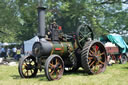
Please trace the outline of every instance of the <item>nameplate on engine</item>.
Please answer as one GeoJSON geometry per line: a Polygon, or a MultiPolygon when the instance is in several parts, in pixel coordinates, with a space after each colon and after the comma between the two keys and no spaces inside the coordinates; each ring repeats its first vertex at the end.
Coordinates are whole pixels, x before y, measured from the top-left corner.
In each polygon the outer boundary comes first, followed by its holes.
{"type": "Polygon", "coordinates": [[[63,50],[60,48],[55,48],[56,52],[57,51],[63,50]]]}

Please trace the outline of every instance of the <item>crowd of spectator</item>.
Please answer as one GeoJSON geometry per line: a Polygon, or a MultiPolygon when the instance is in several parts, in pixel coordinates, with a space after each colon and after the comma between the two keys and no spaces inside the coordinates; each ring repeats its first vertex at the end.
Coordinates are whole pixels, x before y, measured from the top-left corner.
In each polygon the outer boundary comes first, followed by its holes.
{"type": "Polygon", "coordinates": [[[15,58],[13,59],[19,60],[20,56],[21,58],[21,53],[22,49],[20,48],[18,48],[14,46],[13,48],[9,48],[8,46],[8,48],[3,46],[0,48],[0,57],[4,57],[5,60],[7,57],[15,58]]]}

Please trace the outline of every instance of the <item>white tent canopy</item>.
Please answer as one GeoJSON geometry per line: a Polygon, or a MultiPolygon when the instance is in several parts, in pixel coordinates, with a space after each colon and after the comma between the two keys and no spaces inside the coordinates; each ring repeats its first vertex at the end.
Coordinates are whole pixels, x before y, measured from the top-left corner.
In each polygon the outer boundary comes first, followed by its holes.
{"type": "Polygon", "coordinates": [[[32,39],[25,41],[24,42],[24,52],[27,53],[31,53],[32,51],[32,47],[35,42],[39,41],[39,40],[38,36],[33,37],[32,39]]]}
{"type": "Polygon", "coordinates": [[[1,45],[6,46],[10,44],[8,43],[6,43],[6,42],[1,45]]]}
{"type": "Polygon", "coordinates": [[[20,43],[6,43],[8,42],[1,43],[0,41],[0,46],[4,46],[15,45],[19,44],[20,46],[20,43]]]}

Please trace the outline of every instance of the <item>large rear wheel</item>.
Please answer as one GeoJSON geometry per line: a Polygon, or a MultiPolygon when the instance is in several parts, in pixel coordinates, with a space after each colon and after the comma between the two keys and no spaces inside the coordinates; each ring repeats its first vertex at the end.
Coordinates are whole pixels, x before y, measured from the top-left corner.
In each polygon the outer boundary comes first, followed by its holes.
{"type": "Polygon", "coordinates": [[[104,46],[101,42],[97,41],[91,41],[87,42],[83,48],[81,56],[82,66],[84,68],[85,72],[89,73],[90,74],[97,74],[105,71],[107,63],[107,54],[104,46]]]}

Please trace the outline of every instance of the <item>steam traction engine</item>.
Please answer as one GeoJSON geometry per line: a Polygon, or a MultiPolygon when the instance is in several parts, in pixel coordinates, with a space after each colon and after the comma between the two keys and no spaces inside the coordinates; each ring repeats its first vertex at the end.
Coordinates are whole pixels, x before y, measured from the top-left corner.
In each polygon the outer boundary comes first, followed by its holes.
{"type": "Polygon", "coordinates": [[[62,33],[61,30],[61,29],[54,21],[50,26],[50,33],[49,38],[45,38],[45,8],[41,7],[38,7],[38,12],[39,30],[39,34],[38,36],[40,40],[38,41],[40,42],[35,42],[32,49],[32,54],[28,55],[30,56],[25,56],[20,59],[19,66],[18,68],[20,76],[23,78],[28,78],[35,77],[39,69],[41,71],[44,67],[45,74],[48,80],[57,80],[61,78],[63,74],[64,70],[64,69],[68,71],[75,71],[80,67],[81,67],[85,70],[84,71],[90,74],[97,74],[105,71],[106,67],[106,60],[107,58],[106,51],[103,44],[101,42],[93,40],[93,33],[90,27],[84,24],[78,27],[77,31],[76,32],[74,37],[74,35],[70,36],[62,33]]]}

